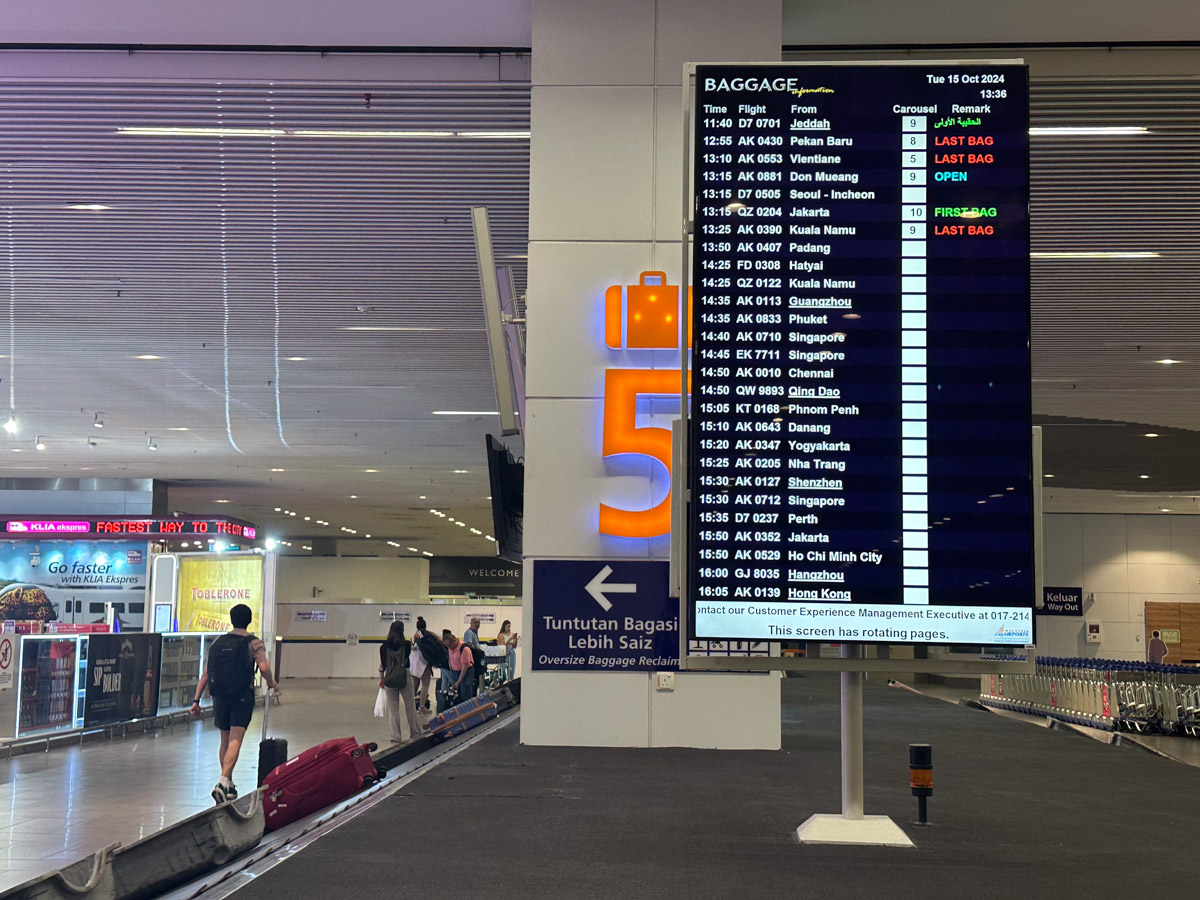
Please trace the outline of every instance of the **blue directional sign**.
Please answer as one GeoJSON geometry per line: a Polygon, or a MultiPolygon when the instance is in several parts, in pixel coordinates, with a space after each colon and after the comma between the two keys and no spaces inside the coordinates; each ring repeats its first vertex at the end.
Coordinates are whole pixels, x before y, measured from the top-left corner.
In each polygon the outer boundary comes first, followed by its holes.
{"type": "Polygon", "coordinates": [[[532,631],[532,669],[537,670],[580,671],[652,671],[677,670],[679,660],[679,600],[668,597],[668,561],[589,560],[539,560],[533,562],[534,600],[532,631]]]}

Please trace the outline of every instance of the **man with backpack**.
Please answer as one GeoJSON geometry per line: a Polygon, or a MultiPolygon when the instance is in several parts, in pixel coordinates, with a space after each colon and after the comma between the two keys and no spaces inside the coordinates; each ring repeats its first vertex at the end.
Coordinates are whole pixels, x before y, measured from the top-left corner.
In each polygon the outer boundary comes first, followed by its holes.
{"type": "Polygon", "coordinates": [[[472,617],[470,621],[470,628],[465,632],[462,640],[471,650],[471,654],[474,664],[474,671],[476,692],[484,683],[484,676],[487,666],[486,657],[479,638],[480,618],[472,617]]]}
{"type": "Polygon", "coordinates": [[[200,715],[200,701],[206,687],[213,700],[214,721],[221,734],[220,749],[221,776],[211,793],[218,805],[239,796],[231,777],[255,706],[254,671],[257,666],[269,688],[278,694],[279,687],[273,676],[263,641],[246,631],[253,616],[252,610],[243,603],[230,608],[231,631],[220,637],[209,646],[205,671],[199,682],[191,710],[193,715],[200,715]]]}

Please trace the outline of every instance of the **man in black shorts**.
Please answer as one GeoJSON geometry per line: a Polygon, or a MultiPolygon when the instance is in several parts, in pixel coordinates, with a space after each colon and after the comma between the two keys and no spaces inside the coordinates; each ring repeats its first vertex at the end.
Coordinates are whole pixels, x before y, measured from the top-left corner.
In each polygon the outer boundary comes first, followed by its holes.
{"type": "Polygon", "coordinates": [[[246,631],[252,619],[252,610],[243,603],[230,608],[231,631],[217,639],[209,648],[205,672],[199,682],[191,711],[194,716],[200,714],[200,700],[206,687],[213,699],[214,721],[221,734],[220,751],[221,777],[211,793],[218,804],[237,798],[238,794],[232,779],[232,773],[239,756],[246,729],[250,723],[255,704],[254,685],[254,670],[257,666],[269,688],[278,693],[278,684],[273,677],[263,641],[246,631]]]}

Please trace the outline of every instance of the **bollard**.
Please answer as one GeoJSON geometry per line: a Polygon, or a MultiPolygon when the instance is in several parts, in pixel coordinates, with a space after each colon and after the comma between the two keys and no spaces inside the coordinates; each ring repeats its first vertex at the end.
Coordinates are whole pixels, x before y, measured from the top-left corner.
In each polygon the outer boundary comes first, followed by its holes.
{"type": "Polygon", "coordinates": [[[912,795],[918,797],[918,820],[912,824],[924,826],[929,824],[927,817],[927,798],[933,794],[932,751],[931,744],[911,744],[909,748],[910,766],[910,786],[912,795]]]}

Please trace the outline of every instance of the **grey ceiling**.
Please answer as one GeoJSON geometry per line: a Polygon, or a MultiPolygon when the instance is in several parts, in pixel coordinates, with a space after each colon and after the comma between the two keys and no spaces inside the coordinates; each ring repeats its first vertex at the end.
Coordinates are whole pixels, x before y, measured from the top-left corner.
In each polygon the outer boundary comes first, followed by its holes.
{"type": "MultiPolygon", "coordinates": [[[[179,82],[44,80],[0,85],[0,353],[0,405],[11,396],[23,430],[1,441],[5,476],[152,476],[172,481],[171,507],[188,512],[229,512],[290,538],[296,551],[313,535],[373,537],[363,551],[488,554],[495,548],[469,529],[491,532],[482,439],[496,419],[432,416],[432,411],[494,409],[468,211],[473,204],[490,206],[498,257],[515,265],[519,291],[524,289],[528,194],[528,140],[456,136],[460,132],[527,131],[530,112],[528,83],[179,82]],[[448,138],[297,136],[318,131],[451,131],[448,138]],[[223,129],[225,134],[132,135],[117,129],[148,126],[223,129]],[[110,206],[106,211],[71,210],[78,203],[110,206]],[[466,527],[429,514],[442,508],[466,527]],[[237,128],[283,133],[238,135],[237,128]]],[[[1188,450],[1200,413],[1191,399],[1200,369],[1195,212],[1200,205],[1199,88],[1195,79],[1036,79],[1033,85],[1033,124],[1134,124],[1151,133],[1119,138],[1034,138],[1032,167],[1034,251],[1137,250],[1162,254],[1147,260],[1033,260],[1034,407],[1047,426],[1047,466],[1067,487],[1128,492],[1200,490],[1188,450]],[[1145,470],[1142,431],[1157,430],[1161,467],[1145,470]],[[1123,430],[1085,423],[1130,422],[1123,430]]]]}

